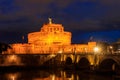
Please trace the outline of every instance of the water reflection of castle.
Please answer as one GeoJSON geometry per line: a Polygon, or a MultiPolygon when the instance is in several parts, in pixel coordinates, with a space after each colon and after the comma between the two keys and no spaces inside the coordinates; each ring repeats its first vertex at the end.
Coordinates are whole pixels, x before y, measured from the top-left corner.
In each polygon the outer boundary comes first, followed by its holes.
{"type": "Polygon", "coordinates": [[[62,53],[62,52],[66,53],[70,53],[75,51],[78,52],[93,52],[93,48],[96,46],[96,42],[88,42],[88,44],[71,44],[71,32],[68,32],[64,31],[64,27],[60,24],[56,24],[52,23],[52,21],[49,17],[49,23],[44,25],[43,26],[40,31],[41,32],[33,32],[28,34],[28,43],[16,43],[11,45],[12,47],[12,49],[8,50],[8,53],[23,54],[39,54],[54,53],[62,53]]]}

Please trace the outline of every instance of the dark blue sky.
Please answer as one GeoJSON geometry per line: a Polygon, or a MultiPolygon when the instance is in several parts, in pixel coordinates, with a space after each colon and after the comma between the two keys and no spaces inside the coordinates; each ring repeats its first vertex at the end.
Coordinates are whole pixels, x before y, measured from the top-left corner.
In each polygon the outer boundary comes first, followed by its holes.
{"type": "Polygon", "coordinates": [[[102,41],[113,42],[120,38],[120,0],[0,0],[0,41],[3,42],[12,43],[17,42],[21,42],[22,38],[23,35],[27,37],[27,33],[35,31],[39,31],[41,27],[43,24],[48,22],[48,17],[49,17],[53,18],[53,22],[63,24],[64,27],[66,31],[71,31],[73,34],[72,42],[77,43],[84,41],[89,41],[90,37],[92,36],[94,41],[95,40],[98,41],[102,41]]]}

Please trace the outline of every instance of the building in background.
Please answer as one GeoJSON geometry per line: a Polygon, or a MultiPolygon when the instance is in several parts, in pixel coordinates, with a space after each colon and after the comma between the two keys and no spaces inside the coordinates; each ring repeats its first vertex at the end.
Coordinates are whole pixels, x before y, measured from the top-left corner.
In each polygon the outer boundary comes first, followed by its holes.
{"type": "Polygon", "coordinates": [[[88,44],[71,44],[71,40],[72,36],[71,32],[64,31],[64,26],[63,28],[62,24],[58,24],[52,23],[52,19],[49,18],[49,23],[44,25],[43,26],[40,30],[39,32],[33,32],[28,34],[28,43],[19,43],[11,44],[12,48],[13,49],[8,49],[7,53],[12,54],[45,54],[50,53],[54,54],[59,53],[70,53],[74,52],[79,53],[88,53],[93,52],[93,48],[96,47],[96,42],[88,42],[88,44]]]}
{"type": "Polygon", "coordinates": [[[111,54],[116,54],[120,53],[120,38],[118,41],[111,44],[108,48],[109,48],[109,52],[113,53],[111,54]]]}

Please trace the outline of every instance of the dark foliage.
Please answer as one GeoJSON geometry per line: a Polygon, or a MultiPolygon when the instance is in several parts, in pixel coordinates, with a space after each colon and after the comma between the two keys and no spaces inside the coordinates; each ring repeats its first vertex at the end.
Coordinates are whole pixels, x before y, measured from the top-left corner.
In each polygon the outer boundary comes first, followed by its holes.
{"type": "Polygon", "coordinates": [[[4,43],[0,43],[0,53],[2,53],[2,51],[7,51],[8,48],[11,48],[9,44],[4,43]]]}

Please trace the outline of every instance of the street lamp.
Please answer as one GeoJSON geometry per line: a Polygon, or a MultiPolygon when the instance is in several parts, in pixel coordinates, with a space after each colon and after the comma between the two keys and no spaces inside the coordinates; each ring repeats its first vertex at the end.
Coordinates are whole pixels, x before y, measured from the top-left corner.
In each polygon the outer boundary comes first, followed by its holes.
{"type": "Polygon", "coordinates": [[[94,50],[95,53],[97,53],[101,50],[97,47],[95,47],[94,50]]]}
{"type": "Polygon", "coordinates": [[[64,52],[61,50],[57,52],[60,54],[62,54],[64,52]]]}
{"type": "Polygon", "coordinates": [[[74,59],[74,63],[76,63],[76,45],[73,49],[74,59]]]}
{"type": "Polygon", "coordinates": [[[100,50],[100,48],[96,47],[94,49],[94,69],[96,67],[97,63],[97,55],[96,57],[97,54],[100,50]]]}
{"type": "Polygon", "coordinates": [[[111,55],[113,52],[113,47],[111,45],[109,48],[111,55]]]}

